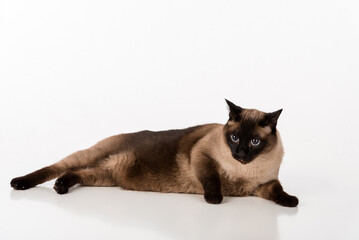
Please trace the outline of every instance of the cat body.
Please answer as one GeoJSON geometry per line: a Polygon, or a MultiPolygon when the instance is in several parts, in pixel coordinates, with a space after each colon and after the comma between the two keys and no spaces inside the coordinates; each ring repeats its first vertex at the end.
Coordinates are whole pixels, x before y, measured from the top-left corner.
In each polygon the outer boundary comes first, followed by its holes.
{"type": "Polygon", "coordinates": [[[278,180],[278,174],[283,155],[283,148],[279,133],[276,128],[276,123],[281,111],[267,114],[253,109],[242,109],[227,100],[230,110],[230,118],[226,124],[206,124],[185,129],[154,132],[148,131],[116,135],[101,141],[90,148],[79,151],[50,166],[46,167],[24,176],[12,180],[11,185],[14,189],[21,190],[27,189],[49,180],[57,178],[54,188],[59,194],[67,193],[70,187],[76,184],[91,186],[117,186],[130,190],[164,192],[204,194],[205,200],[210,203],[220,203],[224,196],[259,196],[273,201],[284,206],[295,207],[298,203],[298,199],[284,192],[278,180]]]}

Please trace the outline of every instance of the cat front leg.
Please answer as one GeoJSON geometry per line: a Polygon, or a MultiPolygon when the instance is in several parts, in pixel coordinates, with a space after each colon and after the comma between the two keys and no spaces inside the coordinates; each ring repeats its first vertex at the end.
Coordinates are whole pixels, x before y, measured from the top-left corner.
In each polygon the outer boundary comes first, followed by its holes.
{"type": "Polygon", "coordinates": [[[273,201],[278,204],[282,206],[289,207],[295,207],[298,205],[299,201],[297,197],[293,196],[290,195],[285,192],[284,192],[283,188],[278,180],[273,180],[266,183],[259,185],[257,189],[255,190],[254,195],[269,200],[273,201]]]}
{"type": "Polygon", "coordinates": [[[221,192],[221,181],[218,173],[213,159],[212,160],[209,156],[203,155],[205,156],[202,156],[200,161],[197,162],[196,167],[196,175],[203,188],[204,192],[204,197],[207,203],[216,204],[218,204],[222,202],[223,198],[223,196],[221,192]]]}

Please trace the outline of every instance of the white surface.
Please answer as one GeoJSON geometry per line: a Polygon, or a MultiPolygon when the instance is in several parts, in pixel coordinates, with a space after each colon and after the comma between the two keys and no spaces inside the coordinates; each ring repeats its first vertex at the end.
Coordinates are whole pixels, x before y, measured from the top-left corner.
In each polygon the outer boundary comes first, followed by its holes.
{"type": "Polygon", "coordinates": [[[178,239],[303,239],[359,239],[358,127],[359,117],[358,107],[359,19],[357,1],[164,1],[0,1],[0,155],[1,221],[0,239],[178,239]],[[53,181],[27,191],[12,191],[9,185],[10,179],[50,164],[77,150],[88,147],[102,138],[119,133],[148,129],[154,130],[185,127],[210,122],[226,122],[227,114],[224,97],[244,107],[270,111],[285,108],[278,123],[287,152],[279,175],[286,191],[297,196],[301,200],[297,209],[284,208],[258,198],[225,198],[223,205],[208,205],[200,195],[170,194],[125,191],[115,188],[75,188],[67,195],[59,196],[52,189],[53,181]]]}

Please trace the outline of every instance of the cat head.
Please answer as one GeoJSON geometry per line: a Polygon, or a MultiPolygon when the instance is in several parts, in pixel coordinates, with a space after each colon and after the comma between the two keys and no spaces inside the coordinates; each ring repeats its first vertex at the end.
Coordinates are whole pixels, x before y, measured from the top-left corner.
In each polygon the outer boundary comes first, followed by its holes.
{"type": "Polygon", "coordinates": [[[278,119],[283,109],[269,113],[262,112],[254,109],[245,109],[238,106],[227,100],[226,99],[229,109],[229,119],[224,128],[225,141],[230,148],[233,158],[242,163],[242,164],[246,164],[250,162],[260,155],[270,151],[277,145],[277,132],[276,128],[278,119]]]}

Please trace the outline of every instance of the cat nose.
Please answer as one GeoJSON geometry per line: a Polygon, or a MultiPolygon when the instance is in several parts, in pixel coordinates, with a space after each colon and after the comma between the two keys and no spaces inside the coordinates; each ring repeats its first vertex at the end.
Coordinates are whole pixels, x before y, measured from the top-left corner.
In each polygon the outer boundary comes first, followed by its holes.
{"type": "Polygon", "coordinates": [[[237,157],[242,158],[243,158],[247,155],[249,151],[248,147],[243,146],[239,146],[236,150],[236,153],[237,157]]]}
{"type": "Polygon", "coordinates": [[[239,159],[240,158],[244,158],[246,154],[242,151],[241,150],[238,154],[239,159]]]}

